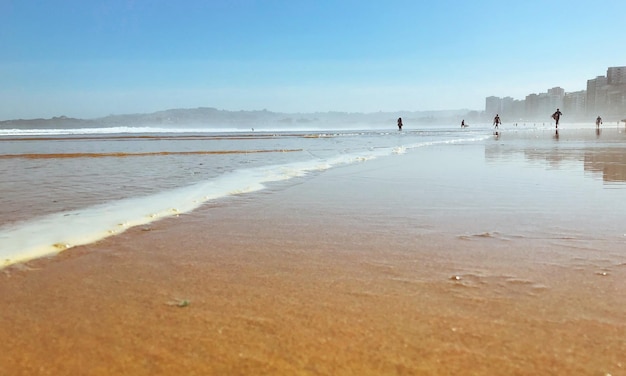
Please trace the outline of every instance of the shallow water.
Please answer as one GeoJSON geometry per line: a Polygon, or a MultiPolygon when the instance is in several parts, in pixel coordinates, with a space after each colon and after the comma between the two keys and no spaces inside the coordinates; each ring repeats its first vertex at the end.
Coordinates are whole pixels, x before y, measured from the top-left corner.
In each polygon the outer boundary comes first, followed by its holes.
{"type": "Polygon", "coordinates": [[[1,214],[0,225],[60,211],[72,210],[124,198],[143,196],[208,180],[235,170],[315,160],[321,161],[347,154],[367,156],[375,149],[397,147],[416,142],[449,139],[445,134],[419,132],[398,134],[376,131],[325,133],[217,134],[149,134],[36,137],[1,137],[0,172],[3,177],[0,188],[3,194],[0,200],[1,214]]]}
{"type": "MultiPolygon", "coordinates": [[[[465,230],[474,234],[473,226],[484,221],[497,221],[489,232],[504,233],[508,236],[559,238],[591,228],[599,236],[624,237],[626,163],[624,151],[626,135],[623,129],[562,129],[557,133],[551,129],[516,127],[501,130],[496,134],[486,126],[469,129],[435,127],[401,132],[382,130],[344,130],[317,132],[251,132],[217,133],[190,131],[111,134],[7,134],[1,137],[0,172],[4,178],[0,182],[0,255],[5,265],[87,243],[164,217],[182,214],[212,200],[262,189],[269,183],[379,158],[396,158],[400,164],[404,153],[424,153],[424,162],[414,166],[415,175],[393,182],[398,190],[410,185],[418,194],[409,201],[418,205],[399,207],[399,218],[408,218],[416,213],[435,223],[453,209],[467,224],[465,230]],[[446,152],[433,156],[427,152],[446,147],[446,152]],[[533,222],[515,220],[516,215],[522,218],[534,217],[533,222]],[[454,166],[455,176],[449,177],[450,166],[454,166]]],[[[368,184],[365,172],[362,184],[368,184]]]]}
{"type": "Polygon", "coordinates": [[[287,179],[314,171],[402,152],[406,149],[428,145],[434,142],[445,143],[477,136],[469,132],[461,133],[443,129],[421,131],[391,132],[375,130],[360,131],[253,133],[162,133],[57,135],[9,135],[1,138],[0,172],[4,178],[0,184],[1,192],[0,238],[3,261],[7,264],[83,244],[165,216],[178,215],[198,207],[205,201],[261,189],[265,182],[287,179]]]}

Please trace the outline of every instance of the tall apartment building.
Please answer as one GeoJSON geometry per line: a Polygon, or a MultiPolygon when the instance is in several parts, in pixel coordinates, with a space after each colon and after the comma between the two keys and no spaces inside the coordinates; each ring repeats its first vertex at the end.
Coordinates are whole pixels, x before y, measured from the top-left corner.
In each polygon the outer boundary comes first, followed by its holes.
{"type": "Polygon", "coordinates": [[[546,93],[532,94],[527,95],[525,99],[525,111],[524,118],[545,121],[550,118],[550,115],[558,108],[563,109],[563,100],[565,93],[563,89],[559,87],[554,87],[556,88],[549,89],[546,93]]]}
{"type": "Polygon", "coordinates": [[[611,116],[615,116],[621,119],[626,118],[626,67],[622,66],[623,67],[609,67],[607,71],[607,85],[608,85],[606,94],[607,110],[607,115],[611,116]]]}
{"type": "Polygon", "coordinates": [[[588,115],[592,115],[596,113],[601,113],[605,111],[606,105],[607,77],[603,76],[598,76],[594,79],[587,80],[586,109],[588,115]]]}
{"type": "Polygon", "coordinates": [[[615,85],[626,84],[626,65],[621,67],[609,67],[607,70],[607,85],[615,85]]]}
{"type": "Polygon", "coordinates": [[[548,89],[547,92],[548,102],[547,104],[548,108],[554,108],[555,110],[558,108],[562,108],[563,106],[563,100],[565,95],[565,91],[563,88],[557,87],[553,87],[555,88],[548,89]]]}
{"type": "Polygon", "coordinates": [[[530,94],[525,97],[525,114],[528,119],[533,119],[539,116],[539,103],[540,99],[538,94],[532,93],[534,94],[530,94]]]}
{"type": "Polygon", "coordinates": [[[500,113],[502,109],[502,102],[500,97],[492,96],[486,98],[485,109],[487,116],[495,116],[495,115],[500,113]]]}
{"type": "Polygon", "coordinates": [[[563,101],[563,112],[572,118],[581,118],[585,116],[586,110],[586,99],[587,95],[585,90],[575,92],[565,93],[563,101]]]}
{"type": "Polygon", "coordinates": [[[501,108],[500,113],[510,117],[513,113],[513,107],[514,99],[511,97],[505,97],[501,99],[501,108]]]}
{"type": "Polygon", "coordinates": [[[599,76],[593,79],[587,81],[587,115],[590,116],[597,114],[605,116],[618,117],[626,115],[626,66],[620,67],[608,67],[606,76],[599,76]]]}
{"type": "Polygon", "coordinates": [[[556,108],[560,108],[570,120],[585,120],[594,119],[599,115],[606,119],[626,119],[626,66],[619,67],[608,67],[606,75],[587,80],[586,90],[570,93],[566,93],[564,89],[559,87],[548,89],[546,93],[534,94],[527,95],[524,100],[518,101],[508,97],[503,98],[491,97],[486,98],[486,115],[490,116],[499,113],[510,118],[543,121],[553,113],[556,108]]]}

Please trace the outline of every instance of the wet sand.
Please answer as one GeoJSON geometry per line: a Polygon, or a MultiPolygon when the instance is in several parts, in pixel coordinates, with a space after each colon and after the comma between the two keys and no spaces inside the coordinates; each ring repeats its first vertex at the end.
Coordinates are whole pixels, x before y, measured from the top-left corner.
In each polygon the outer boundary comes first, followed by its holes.
{"type": "MultiPolygon", "coordinates": [[[[622,239],[593,235],[603,233],[604,223],[587,224],[588,233],[576,238],[527,235],[529,217],[545,226],[555,218],[521,210],[513,223],[496,226],[510,210],[504,202],[495,208],[475,207],[463,198],[433,202],[435,191],[446,191],[466,166],[428,171],[419,162],[449,150],[431,149],[332,170],[294,182],[276,184],[264,191],[214,202],[190,214],[163,220],[90,245],[71,249],[56,257],[0,271],[0,375],[170,375],[330,374],[353,375],[405,374],[446,375],[541,374],[626,375],[626,265],[622,239]]],[[[496,193],[483,191],[466,195],[480,199],[496,193]]]]}

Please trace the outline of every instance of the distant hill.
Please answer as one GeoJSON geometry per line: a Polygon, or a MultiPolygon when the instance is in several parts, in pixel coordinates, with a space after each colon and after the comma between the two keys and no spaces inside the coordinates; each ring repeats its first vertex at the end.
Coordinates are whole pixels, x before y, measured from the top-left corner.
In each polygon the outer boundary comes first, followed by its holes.
{"type": "Polygon", "coordinates": [[[74,128],[117,127],[123,126],[134,127],[172,127],[181,126],[208,127],[244,128],[270,126],[274,128],[296,128],[313,125],[318,127],[355,126],[361,125],[394,126],[398,117],[402,117],[405,124],[447,124],[460,122],[460,118],[472,113],[468,110],[419,111],[378,112],[372,113],[326,112],[304,113],[281,113],[264,110],[246,111],[234,111],[220,110],[208,107],[190,109],[172,109],[144,114],[135,114],[113,115],[92,119],[82,119],[60,116],[47,119],[21,119],[0,121],[0,129],[41,129],[74,128]]]}
{"type": "Polygon", "coordinates": [[[95,127],[100,126],[90,120],[71,118],[64,116],[60,116],[47,119],[40,118],[36,119],[23,119],[0,121],[0,128],[7,129],[15,128],[16,129],[39,129],[62,128],[76,128],[95,127]]]}

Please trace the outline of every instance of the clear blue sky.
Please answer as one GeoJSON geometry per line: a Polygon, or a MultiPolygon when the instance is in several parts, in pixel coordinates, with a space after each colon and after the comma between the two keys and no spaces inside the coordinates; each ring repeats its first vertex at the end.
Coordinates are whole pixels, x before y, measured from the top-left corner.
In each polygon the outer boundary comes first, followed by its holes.
{"type": "Polygon", "coordinates": [[[0,120],[64,115],[90,118],[114,114],[148,112],[171,108],[212,107],[229,110],[266,110],[284,112],[340,111],[359,112],[454,109],[484,109],[485,96],[511,96],[517,99],[559,85],[569,92],[585,89],[586,80],[606,73],[607,66],[626,66],[626,0],[597,0],[589,3],[560,0],[479,1],[445,0],[422,1],[234,0],[179,1],[163,0],[0,0],[0,120]]]}

